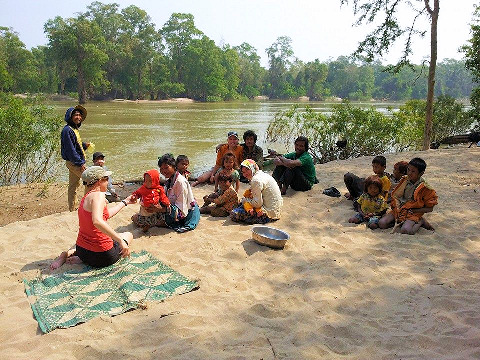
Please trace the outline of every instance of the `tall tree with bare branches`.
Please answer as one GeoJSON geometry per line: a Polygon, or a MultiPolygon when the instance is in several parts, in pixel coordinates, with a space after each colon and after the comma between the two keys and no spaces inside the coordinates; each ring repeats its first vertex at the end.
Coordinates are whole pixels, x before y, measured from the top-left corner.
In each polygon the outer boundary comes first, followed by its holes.
{"type": "Polygon", "coordinates": [[[412,42],[415,36],[424,37],[427,31],[417,29],[419,17],[427,16],[430,23],[430,52],[426,113],[423,143],[423,150],[429,149],[431,140],[435,77],[437,58],[437,27],[440,7],[439,0],[340,0],[342,5],[352,3],[354,7],[354,14],[358,16],[355,25],[368,24],[377,24],[374,30],[370,33],[360,42],[354,55],[371,62],[376,58],[382,56],[388,52],[393,44],[398,41],[403,41],[403,53],[396,65],[390,67],[390,71],[398,71],[404,66],[412,66],[409,58],[412,53],[412,42]],[[407,25],[401,25],[398,16],[400,10],[408,10],[412,15],[407,25]]]}

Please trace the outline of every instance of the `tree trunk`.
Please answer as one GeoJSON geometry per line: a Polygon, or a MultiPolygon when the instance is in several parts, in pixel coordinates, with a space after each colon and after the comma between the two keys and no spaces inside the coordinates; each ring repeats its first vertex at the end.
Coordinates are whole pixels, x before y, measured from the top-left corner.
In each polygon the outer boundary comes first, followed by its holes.
{"type": "Polygon", "coordinates": [[[80,65],[77,71],[77,75],[78,79],[77,80],[78,84],[77,85],[79,100],[79,104],[85,104],[86,102],[86,93],[85,80],[84,76],[83,69],[80,65]]]}
{"type": "Polygon", "coordinates": [[[426,108],[426,114],[423,144],[422,150],[428,150],[430,146],[432,134],[433,107],[434,97],[435,75],[437,58],[437,27],[439,11],[439,0],[434,0],[434,6],[433,11],[428,5],[428,0],[425,0],[427,11],[429,12],[431,19],[431,55],[429,67],[427,99],[426,108]]]}

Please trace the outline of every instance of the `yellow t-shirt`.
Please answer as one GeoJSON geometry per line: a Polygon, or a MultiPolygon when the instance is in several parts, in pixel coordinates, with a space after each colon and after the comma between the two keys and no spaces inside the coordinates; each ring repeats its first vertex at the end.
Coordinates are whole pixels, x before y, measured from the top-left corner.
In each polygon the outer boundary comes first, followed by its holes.
{"type": "Polygon", "coordinates": [[[388,205],[383,196],[379,195],[375,197],[370,196],[368,193],[364,193],[356,200],[361,207],[362,212],[366,214],[371,213],[378,215],[388,208],[388,205]]]}
{"type": "Polygon", "coordinates": [[[388,194],[390,190],[391,186],[391,182],[388,176],[386,175],[383,176],[379,178],[382,184],[382,195],[385,194],[384,197],[385,201],[388,201],[388,194]]]}

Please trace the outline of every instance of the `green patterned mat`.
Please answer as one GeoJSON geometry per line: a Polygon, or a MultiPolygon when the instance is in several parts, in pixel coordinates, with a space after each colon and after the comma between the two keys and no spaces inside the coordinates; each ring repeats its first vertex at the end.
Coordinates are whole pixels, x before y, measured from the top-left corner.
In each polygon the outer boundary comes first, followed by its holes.
{"type": "Polygon", "coordinates": [[[117,315],[142,305],[142,302],[150,300],[161,301],[171,296],[186,293],[198,287],[196,281],[191,281],[158,260],[146,251],[134,253],[128,258],[122,259],[115,264],[105,268],[98,269],[87,266],[80,270],[73,270],[30,281],[24,280],[25,290],[31,304],[32,309],[41,329],[44,333],[49,332],[56,328],[67,328],[86,321],[101,315],[117,315]]]}

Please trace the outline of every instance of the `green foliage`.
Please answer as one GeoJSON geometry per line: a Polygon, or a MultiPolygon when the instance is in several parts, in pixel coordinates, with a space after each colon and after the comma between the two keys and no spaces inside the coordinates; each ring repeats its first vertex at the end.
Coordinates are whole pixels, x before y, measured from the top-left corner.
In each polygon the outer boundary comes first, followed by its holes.
{"type": "Polygon", "coordinates": [[[242,43],[240,46],[232,47],[238,54],[239,78],[238,93],[242,94],[249,98],[252,98],[262,94],[262,90],[264,79],[266,75],[266,70],[260,66],[260,58],[256,52],[257,51],[254,47],[247,43],[242,43]]]}
{"type": "MultiPolygon", "coordinates": [[[[157,30],[146,12],[134,5],[121,9],[117,3],[105,4],[95,1],[87,6],[86,12],[64,18],[56,17],[45,24],[44,29],[49,40],[48,46],[28,50],[12,29],[0,27],[0,90],[19,93],[77,93],[81,103],[87,99],[130,98],[165,99],[171,97],[189,96],[201,101],[222,99],[229,100],[266,95],[273,99],[285,99],[306,96],[313,100],[321,100],[331,96],[354,100],[386,99],[400,101],[411,99],[424,99],[427,95],[427,76],[423,66],[415,65],[396,69],[395,73],[385,72],[393,66],[384,66],[379,63],[367,64],[364,60],[356,61],[344,56],[325,62],[315,61],[305,63],[294,56],[291,38],[281,35],[267,50],[269,67],[263,68],[256,48],[247,43],[219,48],[214,42],[207,44],[204,38],[209,39],[196,27],[193,14],[173,13],[163,27],[157,30]]],[[[435,96],[448,95],[458,98],[469,97],[474,85],[462,61],[447,59],[437,65],[435,96]]],[[[408,1],[390,3],[384,0],[343,0],[357,4],[357,15],[363,14],[366,21],[371,18],[365,15],[380,15],[391,6],[390,19],[396,23],[394,16],[397,5],[408,1]]],[[[478,56],[475,31],[473,27],[472,50],[467,53],[467,65],[472,72],[479,60],[469,56],[478,56]]],[[[380,43],[385,51],[397,35],[411,35],[404,26],[402,32],[380,43]]],[[[478,117],[479,111],[475,109],[471,116],[478,117]]],[[[384,36],[387,32],[372,35],[384,36]]]]}
{"type": "Polygon", "coordinates": [[[184,77],[184,82],[187,93],[190,97],[197,100],[206,101],[209,99],[224,98],[228,91],[226,87],[224,78],[226,71],[221,63],[223,55],[221,51],[209,37],[204,36],[201,40],[193,40],[186,50],[184,62],[185,66],[184,77]]]}
{"type": "Polygon", "coordinates": [[[398,130],[393,118],[385,115],[372,108],[364,109],[352,106],[348,101],[334,107],[333,113],[329,116],[315,112],[307,106],[303,112],[296,105],[287,111],[278,113],[270,124],[267,131],[267,138],[271,141],[280,141],[287,145],[293,143],[294,139],[300,135],[307,136],[310,142],[310,152],[317,162],[322,163],[337,159],[343,159],[367,155],[374,155],[396,150],[395,135],[398,130]],[[337,140],[347,140],[347,146],[343,149],[336,147],[337,140]]]}
{"type": "MultiPolygon", "coordinates": [[[[471,73],[475,82],[480,84],[480,5],[475,5],[473,24],[470,25],[472,37],[468,40],[468,44],[463,46],[462,50],[465,54],[466,61],[465,66],[471,73]]],[[[472,108],[469,113],[469,115],[476,123],[476,130],[480,132],[480,87],[476,86],[471,93],[470,101],[472,108]]]]}
{"type": "Polygon", "coordinates": [[[286,81],[287,73],[292,63],[293,51],[291,43],[292,41],[290,37],[286,36],[280,36],[269,48],[265,49],[269,59],[269,64],[268,77],[270,93],[269,94],[270,98],[291,98],[293,94],[290,84],[286,81]]]}
{"type": "MultiPolygon", "coordinates": [[[[433,121],[432,142],[439,142],[446,137],[456,135],[467,132],[472,126],[473,120],[463,109],[463,105],[451,97],[447,96],[441,96],[434,102],[433,113],[433,121]]],[[[424,121],[426,109],[426,101],[422,100],[409,100],[405,105],[400,107],[399,111],[394,113],[393,116],[397,121],[399,127],[403,129],[398,135],[398,143],[404,144],[406,148],[415,149],[420,149],[422,145],[422,141],[424,133],[424,121]]]]}
{"type": "MultiPolygon", "coordinates": [[[[347,102],[334,106],[332,114],[327,116],[321,113],[316,113],[308,106],[302,111],[297,105],[286,111],[277,113],[267,129],[267,139],[273,142],[280,142],[288,146],[292,144],[295,138],[301,135],[306,136],[310,141],[311,154],[317,162],[322,163],[337,159],[343,159],[361,156],[374,155],[396,151],[420,149],[422,145],[426,104],[425,100],[410,100],[396,112],[392,114],[383,114],[372,107],[364,109],[353,105],[347,102]],[[338,148],[335,143],[339,140],[347,140],[346,148],[338,148]]],[[[439,141],[446,137],[467,131],[472,126],[472,119],[466,115],[461,104],[450,97],[440,97],[434,105],[433,134],[433,141],[439,141]]]]}
{"type": "Polygon", "coordinates": [[[65,20],[59,17],[48,21],[45,25],[45,31],[49,39],[49,45],[57,61],[58,68],[64,83],[69,76],[76,75],[77,79],[77,86],[80,103],[86,103],[87,95],[94,92],[96,88],[101,88],[108,84],[104,77],[105,73],[102,67],[108,59],[108,55],[104,52],[105,40],[98,24],[82,14],[76,18],[70,18],[65,20]]]}
{"type": "Polygon", "coordinates": [[[54,166],[59,146],[58,136],[62,123],[54,113],[52,109],[38,104],[28,105],[22,100],[9,95],[1,94],[0,101],[0,184],[4,185],[22,182],[31,182],[45,180],[54,166]]]}

